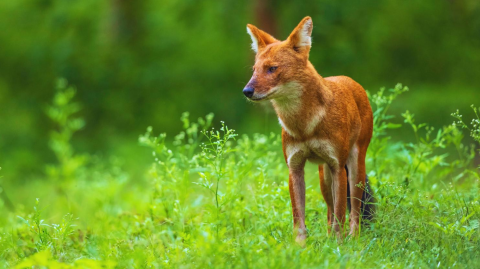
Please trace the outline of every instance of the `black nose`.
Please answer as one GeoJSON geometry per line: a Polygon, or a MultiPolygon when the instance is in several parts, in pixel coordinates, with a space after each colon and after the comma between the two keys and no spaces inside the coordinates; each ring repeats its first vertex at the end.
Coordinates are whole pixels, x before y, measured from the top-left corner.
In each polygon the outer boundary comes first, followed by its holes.
{"type": "Polygon", "coordinates": [[[254,88],[244,88],[243,91],[244,95],[248,98],[251,98],[253,96],[254,92],[254,88]]]}

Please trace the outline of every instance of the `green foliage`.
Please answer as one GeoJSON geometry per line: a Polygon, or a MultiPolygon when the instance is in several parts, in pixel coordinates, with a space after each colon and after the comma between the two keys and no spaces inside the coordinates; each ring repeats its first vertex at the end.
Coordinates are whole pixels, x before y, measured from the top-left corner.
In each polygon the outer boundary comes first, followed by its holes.
{"type": "Polygon", "coordinates": [[[226,160],[225,158],[227,154],[234,151],[230,142],[233,139],[237,136],[233,130],[228,128],[222,120],[220,131],[216,131],[213,129],[209,131],[204,130],[202,133],[206,136],[208,142],[201,145],[202,151],[202,155],[208,163],[208,167],[211,172],[209,173],[199,173],[201,178],[199,185],[204,187],[212,192],[215,197],[215,203],[217,210],[217,221],[219,212],[224,201],[225,195],[219,191],[220,181],[224,179],[227,174],[225,170],[226,160]]]}
{"type": "Polygon", "coordinates": [[[459,109],[454,113],[451,115],[457,119],[457,121],[453,123],[453,126],[460,126],[461,128],[465,128],[469,130],[470,131],[470,135],[474,140],[480,144],[480,115],[479,117],[480,111],[480,106],[479,108],[475,107],[472,103],[471,107],[473,110],[475,114],[476,118],[473,118],[471,122],[471,126],[469,127],[462,119],[463,116],[459,113],[459,109]]]}
{"type": "Polygon", "coordinates": [[[37,252],[47,250],[52,251],[55,255],[59,255],[62,251],[63,253],[67,247],[68,238],[73,232],[73,217],[71,214],[67,214],[62,220],[61,224],[46,224],[42,218],[41,220],[41,210],[38,208],[39,204],[39,199],[37,199],[33,214],[29,219],[25,219],[19,216],[19,217],[26,225],[30,229],[29,233],[34,235],[32,242],[28,247],[33,249],[37,252]]]}
{"type": "Polygon", "coordinates": [[[60,262],[53,258],[51,254],[48,250],[44,250],[34,254],[21,262],[14,267],[18,269],[25,268],[36,268],[40,266],[43,268],[58,269],[94,269],[115,268],[115,263],[107,261],[106,262],[89,259],[83,259],[83,258],[75,260],[72,264],[68,264],[60,262]]]}
{"type": "Polygon", "coordinates": [[[374,126],[371,142],[369,148],[369,153],[373,161],[374,173],[377,174],[381,174],[386,168],[388,161],[386,157],[389,153],[385,151],[388,147],[391,137],[386,134],[389,129],[396,129],[401,127],[401,124],[396,124],[388,121],[394,118],[394,116],[388,114],[392,102],[401,94],[408,91],[408,87],[404,87],[400,84],[397,84],[394,89],[391,89],[389,94],[385,92],[385,88],[381,88],[378,92],[372,95],[367,91],[372,106],[374,119],[374,126]],[[381,163],[376,160],[383,160],[381,163]]]}
{"type": "Polygon", "coordinates": [[[55,166],[51,165],[47,167],[47,172],[51,178],[55,178],[59,181],[71,181],[77,171],[86,161],[86,156],[75,155],[71,142],[73,134],[82,129],[85,124],[83,118],[73,116],[80,111],[80,104],[72,102],[73,98],[75,97],[76,91],[72,86],[68,86],[66,79],[59,79],[57,82],[57,91],[53,99],[53,103],[47,108],[46,112],[48,116],[56,125],[58,129],[51,132],[49,144],[50,148],[54,153],[59,164],[55,166]]]}
{"type": "MultiPolygon", "coordinates": [[[[475,107],[472,103],[471,107],[473,110],[475,114],[475,118],[472,119],[470,126],[467,125],[462,119],[463,116],[459,113],[459,109],[454,113],[452,113],[452,116],[458,120],[452,124],[454,128],[458,126],[464,129],[468,129],[470,132],[470,136],[479,144],[478,151],[480,154],[480,106],[479,108],[475,107]]],[[[461,152],[462,148],[464,150],[468,150],[461,143],[457,141],[456,146],[458,151],[461,152]]],[[[470,159],[473,159],[475,156],[474,149],[472,145],[470,155],[470,159]]],[[[480,164],[478,168],[478,170],[473,172],[478,176],[480,175],[480,164]]]]}
{"type": "MultiPolygon", "coordinates": [[[[110,158],[92,155],[87,163],[81,165],[60,194],[55,191],[59,180],[51,174],[32,182],[42,183],[12,188],[16,209],[11,213],[0,206],[0,212],[6,216],[0,228],[0,264],[6,267],[90,268],[137,267],[254,268],[339,268],[408,268],[441,267],[474,268],[479,266],[480,222],[480,177],[474,161],[479,156],[474,146],[467,146],[459,123],[436,130],[427,124],[417,124],[413,114],[408,111],[402,114],[405,127],[395,123],[389,108],[408,88],[398,85],[393,89],[380,91],[370,96],[374,112],[375,134],[368,153],[367,166],[377,201],[377,210],[374,222],[362,228],[361,235],[339,245],[327,232],[326,207],[318,187],[317,166],[307,165],[306,171],[308,240],[304,249],[293,241],[291,207],[288,188],[288,172],[281,149],[281,140],[278,133],[239,136],[222,121],[219,128],[213,128],[213,113],[192,122],[187,112],[180,117],[184,129],[170,141],[165,133],[155,136],[151,126],[138,140],[151,160],[140,176],[124,169],[123,164],[142,157],[130,155],[110,158]],[[412,141],[398,141],[392,138],[392,133],[402,129],[413,132],[412,141]],[[33,209],[21,200],[23,193],[28,200],[40,196],[42,211],[37,199],[33,209]]],[[[61,142],[75,158],[70,136],[61,142]]],[[[72,113],[68,114],[61,130],[68,128],[72,113]]],[[[70,102],[57,111],[77,111],[65,109],[70,102]]],[[[479,126],[472,124],[471,130],[479,126]]]]}
{"type": "MultiPolygon", "coordinates": [[[[76,1],[54,0],[1,0],[0,5],[0,53],[2,57],[0,63],[0,160],[8,180],[25,180],[43,170],[45,165],[55,161],[46,142],[50,138],[51,122],[40,112],[51,100],[53,81],[62,76],[79,88],[75,98],[83,103],[82,116],[89,124],[76,134],[76,152],[121,152],[136,146],[135,136],[146,126],[156,123],[165,133],[176,134],[181,128],[175,116],[187,110],[196,116],[214,112],[241,133],[269,132],[277,129],[277,121],[273,114],[259,116],[260,112],[250,108],[240,92],[250,77],[254,56],[250,48],[251,41],[245,30],[246,23],[252,23],[283,40],[305,15],[313,17],[313,44],[309,58],[322,76],[345,75],[352,77],[367,89],[374,89],[392,81],[403,81],[418,88],[408,101],[410,111],[415,114],[420,122],[427,122],[437,129],[449,123],[448,117],[438,117],[439,111],[450,112],[470,104],[478,95],[480,56],[480,2],[476,0],[425,0],[421,1],[331,0],[275,1],[271,0],[215,1],[144,0],[140,3],[124,0],[107,1],[89,0],[76,1]]],[[[398,105],[388,109],[398,114],[406,109],[398,105]]]]}

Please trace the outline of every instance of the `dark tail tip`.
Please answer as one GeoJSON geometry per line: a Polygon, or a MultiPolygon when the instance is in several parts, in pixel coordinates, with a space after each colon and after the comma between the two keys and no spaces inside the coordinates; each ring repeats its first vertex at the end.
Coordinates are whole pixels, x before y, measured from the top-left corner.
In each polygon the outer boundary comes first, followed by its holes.
{"type": "MultiPolygon", "coordinates": [[[[375,203],[376,201],[374,195],[373,197],[373,192],[370,185],[368,176],[366,176],[365,185],[364,191],[362,197],[362,202],[361,206],[362,214],[362,220],[367,222],[364,223],[367,223],[373,219],[375,210],[375,203]]],[[[347,180],[347,205],[349,212],[351,209],[350,192],[350,188],[347,180]]],[[[348,176],[348,171],[347,167],[345,167],[347,174],[348,176]]]]}
{"type": "Polygon", "coordinates": [[[370,186],[369,180],[368,176],[366,176],[365,187],[362,198],[362,219],[365,220],[370,221],[373,219],[375,210],[375,203],[376,201],[370,186]]]}

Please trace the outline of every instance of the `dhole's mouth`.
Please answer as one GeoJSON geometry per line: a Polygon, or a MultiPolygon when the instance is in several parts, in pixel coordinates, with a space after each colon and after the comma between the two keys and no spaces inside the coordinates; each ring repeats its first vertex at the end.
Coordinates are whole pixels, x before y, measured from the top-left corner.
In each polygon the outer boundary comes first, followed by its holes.
{"type": "Polygon", "coordinates": [[[271,91],[266,94],[262,96],[255,96],[255,95],[250,98],[248,98],[249,100],[254,102],[258,102],[266,100],[268,100],[272,99],[273,95],[277,91],[272,89],[271,91]]]}
{"type": "Polygon", "coordinates": [[[251,98],[248,100],[256,102],[264,100],[269,96],[264,96],[266,97],[255,98],[251,98]]]}

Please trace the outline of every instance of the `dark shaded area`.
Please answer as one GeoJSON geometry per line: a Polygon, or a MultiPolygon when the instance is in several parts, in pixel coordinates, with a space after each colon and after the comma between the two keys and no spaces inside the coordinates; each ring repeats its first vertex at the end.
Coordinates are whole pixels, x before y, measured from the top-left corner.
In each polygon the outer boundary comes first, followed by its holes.
{"type": "MultiPolygon", "coordinates": [[[[371,221],[372,221],[375,213],[375,206],[376,200],[374,196],[373,197],[373,192],[371,188],[368,176],[367,174],[365,181],[365,185],[364,190],[362,197],[361,204],[361,212],[362,220],[366,221],[368,221],[364,223],[367,224],[371,221]]],[[[347,181],[347,207],[349,212],[351,211],[351,207],[350,186],[349,181],[347,181]]],[[[348,178],[348,169],[346,165],[345,168],[348,178]]]]}

